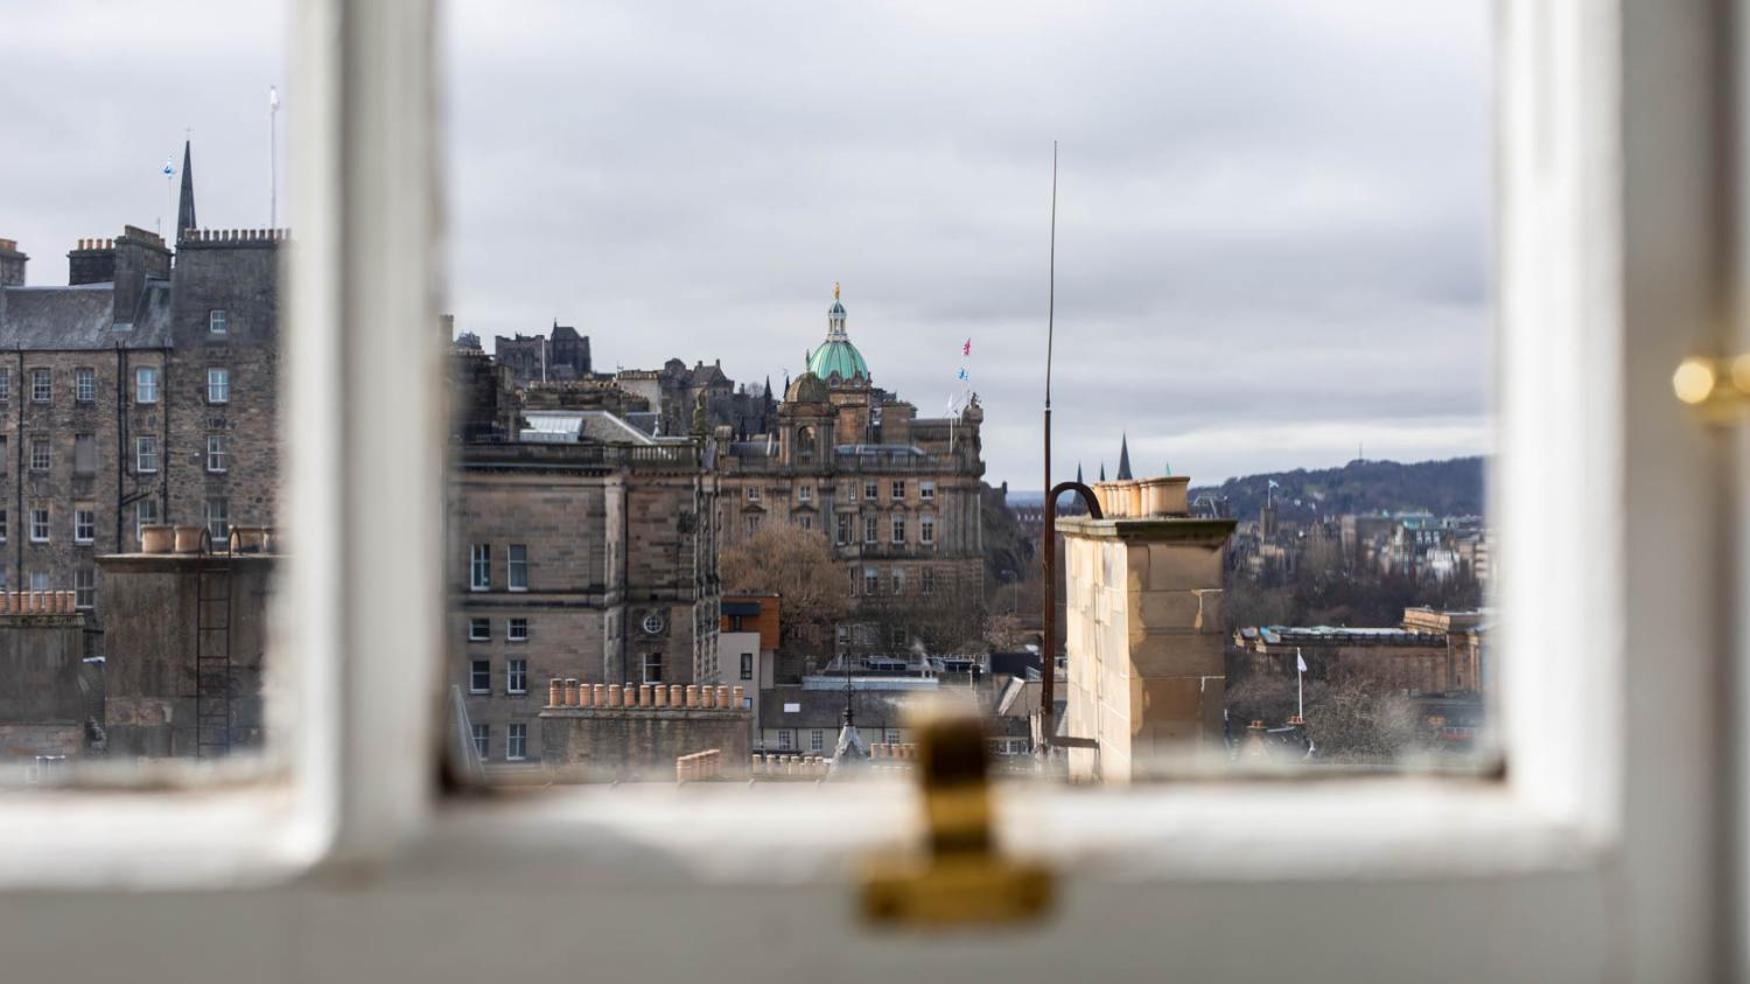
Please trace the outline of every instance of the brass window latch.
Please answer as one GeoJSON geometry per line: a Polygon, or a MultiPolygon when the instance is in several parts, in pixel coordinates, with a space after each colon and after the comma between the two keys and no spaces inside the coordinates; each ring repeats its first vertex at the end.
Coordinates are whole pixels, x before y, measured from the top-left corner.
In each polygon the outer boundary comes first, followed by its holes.
{"type": "Polygon", "coordinates": [[[994,845],[987,751],[982,724],[976,716],[932,708],[916,726],[919,735],[916,773],[920,781],[926,828],[923,849],[870,859],[863,871],[860,900],[864,920],[881,927],[940,930],[1023,923],[1041,918],[1050,911],[1055,879],[1045,866],[1003,856],[994,845]]]}
{"type": "Polygon", "coordinates": [[[1707,419],[1722,423],[1737,419],[1750,409],[1750,353],[1730,358],[1695,356],[1683,360],[1672,375],[1673,393],[1680,401],[1695,408],[1707,419]]]}

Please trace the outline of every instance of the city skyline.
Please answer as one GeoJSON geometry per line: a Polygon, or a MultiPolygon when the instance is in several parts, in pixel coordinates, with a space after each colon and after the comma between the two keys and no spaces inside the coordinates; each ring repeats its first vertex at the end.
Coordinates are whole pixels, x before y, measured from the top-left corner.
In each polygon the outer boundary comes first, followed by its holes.
{"type": "MultiPolygon", "coordinates": [[[[1063,140],[1057,283],[1056,476],[1113,462],[1126,431],[1138,473],[1188,472],[1199,484],[1259,471],[1337,465],[1355,456],[1420,460],[1488,452],[1488,71],[1486,9],[1403,12],[1386,5],[1194,4],[1167,12],[1006,8],[1001,30],[978,8],[837,10],[778,4],[761,19],[661,4],[577,12],[558,4],[526,4],[514,20],[466,2],[449,11],[450,311],[480,336],[541,331],[555,319],[593,337],[599,368],[717,359],[737,382],[781,381],[823,337],[833,281],[843,282],[850,335],[868,358],[875,382],[931,414],[943,412],[964,363],[985,406],[989,480],[1036,489],[1043,366],[1050,139],[1063,140]]],[[[149,227],[168,199],[158,169],[192,127],[205,216],[224,225],[267,225],[267,87],[283,82],[283,10],[192,3],[148,19],[22,8],[26,25],[0,53],[47,83],[19,117],[43,152],[0,162],[0,175],[19,193],[4,231],[33,258],[32,283],[64,283],[60,256],[78,236],[113,235],[116,215],[149,227]],[[141,79],[117,56],[159,35],[180,53],[141,79]]]]}

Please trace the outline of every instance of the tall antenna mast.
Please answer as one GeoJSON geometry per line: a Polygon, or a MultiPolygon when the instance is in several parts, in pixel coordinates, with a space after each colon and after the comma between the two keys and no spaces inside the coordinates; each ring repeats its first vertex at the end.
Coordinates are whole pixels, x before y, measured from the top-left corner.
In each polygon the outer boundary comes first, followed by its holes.
{"type": "Polygon", "coordinates": [[[1049,749],[1054,736],[1055,664],[1055,617],[1056,597],[1054,525],[1049,520],[1054,514],[1051,454],[1052,420],[1051,395],[1051,377],[1054,336],[1055,234],[1058,144],[1053,140],[1053,151],[1048,272],[1048,334],[1043,426],[1044,515],[1048,518],[1041,550],[1045,607],[1042,614],[1041,721],[1040,750],[1049,762],[1049,749]]]}
{"type": "Polygon", "coordinates": [[[269,106],[268,112],[270,145],[270,229],[277,229],[277,112],[280,105],[276,87],[270,86],[268,98],[269,106]]]}

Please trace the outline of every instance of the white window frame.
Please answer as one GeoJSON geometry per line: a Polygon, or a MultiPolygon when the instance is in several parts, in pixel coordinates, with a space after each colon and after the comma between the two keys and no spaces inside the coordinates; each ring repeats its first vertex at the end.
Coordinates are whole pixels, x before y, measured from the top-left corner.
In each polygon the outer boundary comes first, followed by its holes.
{"type": "Polygon", "coordinates": [[[30,402],[40,404],[52,402],[53,382],[53,374],[51,369],[46,367],[31,367],[29,371],[31,390],[30,402]]]}
{"type": "Polygon", "coordinates": [[[208,329],[210,334],[215,334],[219,335],[228,334],[228,309],[220,308],[209,309],[208,329]]]}
{"type": "Polygon", "coordinates": [[[221,405],[230,403],[230,381],[228,368],[220,367],[209,367],[207,371],[206,394],[206,402],[211,405],[221,405]]]}
{"type": "Polygon", "coordinates": [[[207,447],[205,460],[207,472],[217,474],[228,472],[228,453],[225,446],[226,436],[221,434],[208,434],[207,439],[207,447]]]}
{"type": "Polygon", "coordinates": [[[74,572],[75,608],[81,610],[92,610],[95,606],[96,576],[95,568],[87,567],[77,567],[74,572]]]}
{"type": "Polygon", "coordinates": [[[525,616],[506,619],[506,642],[527,642],[529,638],[529,631],[528,620],[525,616]]]}
{"type": "Polygon", "coordinates": [[[524,658],[507,658],[506,663],[506,694],[521,695],[528,693],[527,681],[528,677],[528,660],[524,658]]]}
{"type": "Polygon", "coordinates": [[[90,544],[94,542],[95,530],[95,510],[91,508],[76,508],[73,512],[73,541],[77,544],[90,544]]]}
{"type": "Polygon", "coordinates": [[[936,517],[932,514],[924,514],[920,518],[919,543],[926,545],[934,545],[936,541],[936,517]]]}
{"type": "Polygon", "coordinates": [[[491,581],[490,544],[470,544],[468,576],[470,591],[483,592],[491,590],[491,581]]]}
{"type": "Polygon", "coordinates": [[[75,402],[80,403],[91,403],[95,401],[95,386],[96,376],[95,369],[91,367],[75,367],[74,374],[75,402]]]}
{"type": "Polygon", "coordinates": [[[470,617],[468,622],[467,637],[468,642],[477,642],[490,641],[492,637],[491,632],[491,618],[470,617]]]}
{"type": "Polygon", "coordinates": [[[29,510],[28,523],[28,535],[30,543],[47,543],[51,541],[52,525],[52,509],[34,507],[29,510]]]}
{"type": "Polygon", "coordinates": [[[29,458],[29,471],[35,473],[42,473],[49,472],[52,467],[52,438],[45,435],[34,435],[30,437],[29,458]]]}
{"type": "Polygon", "coordinates": [[[529,591],[529,554],[527,544],[508,544],[506,548],[506,591],[523,593],[529,591]],[[517,555],[520,550],[521,560],[517,559],[517,555]]]}
{"type": "Polygon", "coordinates": [[[151,497],[138,500],[135,504],[135,527],[136,540],[141,539],[144,525],[155,525],[161,523],[161,515],[158,499],[151,497]],[[145,515],[148,511],[152,514],[149,518],[145,515]]]}
{"type": "Polygon", "coordinates": [[[491,684],[491,657],[477,656],[469,659],[468,693],[475,695],[487,695],[492,693],[491,684]]]}
{"type": "Polygon", "coordinates": [[[220,544],[229,538],[230,525],[229,500],[228,496],[209,496],[203,500],[202,511],[203,522],[213,543],[220,544]]]}
{"type": "Polygon", "coordinates": [[[521,761],[527,759],[527,724],[520,722],[506,724],[506,761],[521,761]]]}
{"type": "Polygon", "coordinates": [[[159,400],[160,368],[156,366],[141,366],[135,368],[135,403],[143,405],[156,404],[159,400]]]}
{"type": "MultiPolygon", "coordinates": [[[[1721,336],[1719,243],[1732,210],[1719,207],[1721,145],[1718,7],[1513,1],[1499,5],[1500,352],[1498,461],[1490,489],[1499,543],[1501,715],[1512,764],[1501,780],[1182,783],[1088,793],[998,785],[1003,849],[1052,861],[1066,880],[1061,917],[1019,936],[969,937],[945,948],[874,939],[850,914],[847,856],[889,843],[914,817],[911,799],[854,784],[790,790],[789,811],[820,822],[771,823],[772,802],[725,785],[689,796],[585,786],[553,791],[529,808],[439,798],[431,764],[441,701],[401,698],[443,648],[442,470],[433,251],[439,209],[433,4],[300,0],[291,133],[294,244],[288,290],[285,525],[300,537],[286,558],[284,646],[298,696],[272,784],[253,783],[193,797],[146,788],[102,797],[50,791],[0,801],[1,946],[13,966],[55,967],[67,979],[103,978],[153,952],[155,972],[198,984],[235,978],[236,962],[210,950],[214,924],[241,953],[275,952],[285,978],[363,976],[382,952],[418,952],[432,966],[472,966],[478,942],[442,929],[478,912],[482,891],[505,903],[501,932],[526,931],[532,899],[568,892],[564,927],[584,911],[604,939],[643,939],[681,906],[707,903],[713,938],[745,939],[780,918],[795,929],[779,956],[796,977],[843,975],[848,951],[880,948],[879,975],[930,977],[981,959],[1059,979],[1064,965],[1091,979],[1134,975],[1138,954],[1170,954],[1175,974],[1209,979],[1234,966],[1236,938],[1251,977],[1712,980],[1743,964],[1720,908],[1741,896],[1743,823],[1730,808],[1748,750],[1717,689],[1732,667],[1728,590],[1706,590],[1732,568],[1721,445],[1670,399],[1671,364],[1683,354],[1750,342],[1721,336]],[[71,906],[91,915],[137,913],[145,889],[159,918],[104,920],[105,932],[65,946],[69,904],[35,905],[41,891],[84,892],[71,906]],[[354,365],[395,366],[409,384],[390,386],[354,365]],[[717,904],[745,886],[764,888],[758,904],[717,904]],[[652,824],[712,835],[651,837],[652,824]],[[1309,934],[1362,944],[1308,948],[1309,934]],[[1584,489],[1549,509],[1550,489],[1584,489]]],[[[773,953],[727,949],[726,979],[769,975],[773,953]]],[[[544,966],[547,954],[499,952],[495,972],[544,966]]],[[[661,950],[637,949],[644,977],[669,976],[661,950]]]]}
{"type": "Polygon", "coordinates": [[[138,435],[135,441],[135,474],[156,474],[159,469],[159,450],[158,440],[155,435],[138,435]]]}

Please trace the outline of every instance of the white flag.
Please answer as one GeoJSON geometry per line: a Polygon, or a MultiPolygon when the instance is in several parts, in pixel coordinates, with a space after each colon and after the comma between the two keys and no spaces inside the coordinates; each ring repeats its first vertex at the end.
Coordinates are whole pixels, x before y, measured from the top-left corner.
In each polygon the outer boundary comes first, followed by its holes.
{"type": "Polygon", "coordinates": [[[1297,672],[1304,673],[1308,670],[1306,663],[1298,650],[1297,651],[1297,672]]]}

